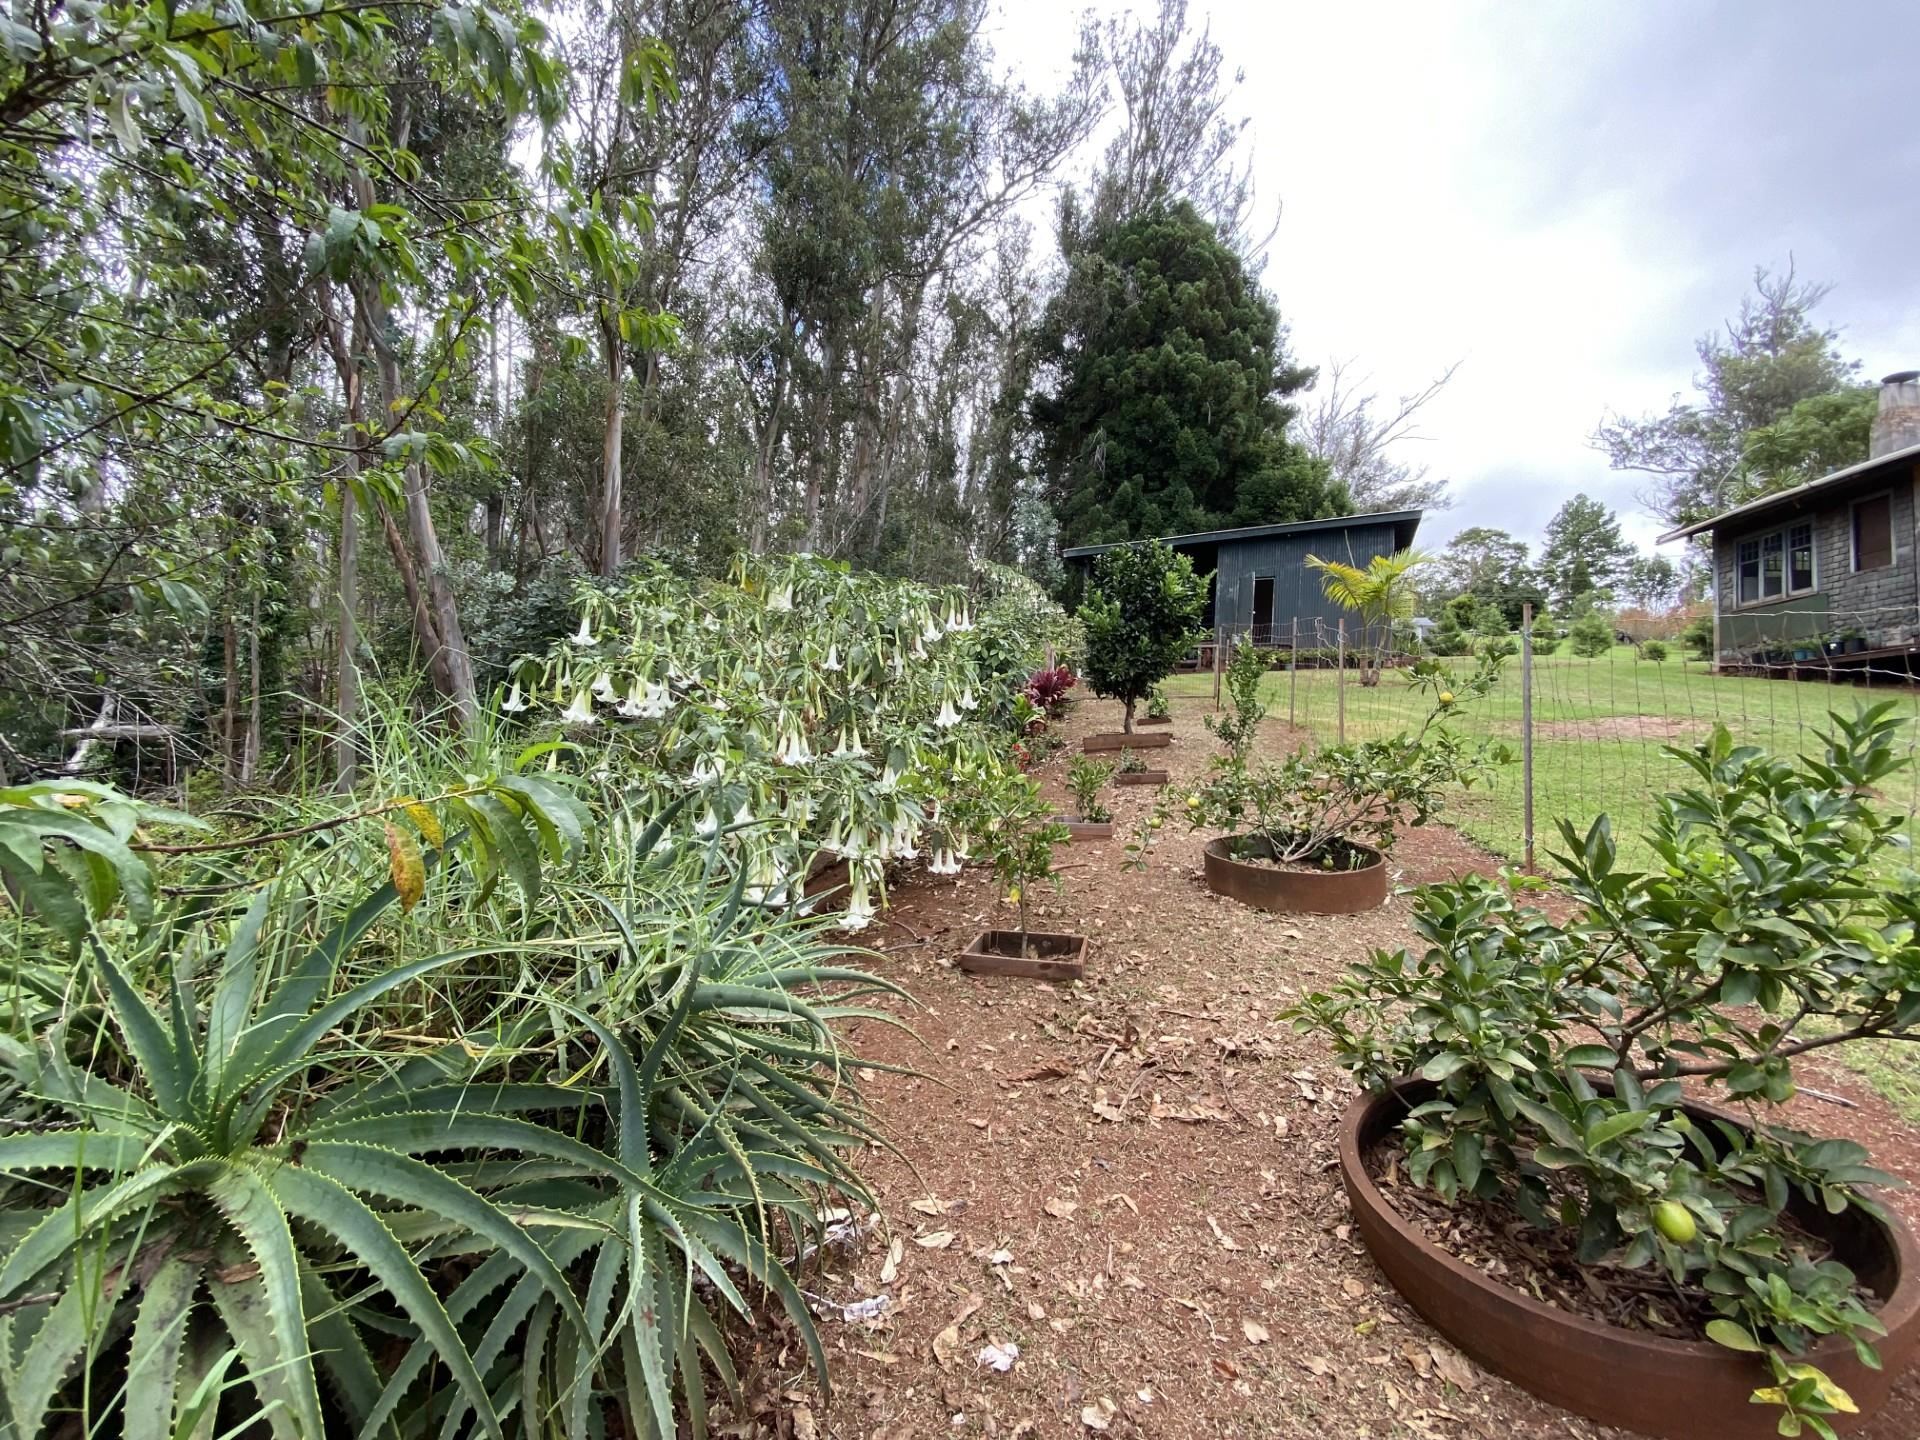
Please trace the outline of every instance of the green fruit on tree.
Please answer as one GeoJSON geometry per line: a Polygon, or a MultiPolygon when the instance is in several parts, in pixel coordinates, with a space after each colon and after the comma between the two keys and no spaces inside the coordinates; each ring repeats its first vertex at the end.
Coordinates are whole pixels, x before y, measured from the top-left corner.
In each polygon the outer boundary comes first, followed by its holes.
{"type": "Polygon", "coordinates": [[[1651,1213],[1654,1225],[1666,1239],[1675,1244],[1684,1245],[1693,1241],[1697,1233],[1697,1225],[1694,1217],[1688,1209],[1674,1201],[1660,1201],[1653,1206],[1651,1213]]]}

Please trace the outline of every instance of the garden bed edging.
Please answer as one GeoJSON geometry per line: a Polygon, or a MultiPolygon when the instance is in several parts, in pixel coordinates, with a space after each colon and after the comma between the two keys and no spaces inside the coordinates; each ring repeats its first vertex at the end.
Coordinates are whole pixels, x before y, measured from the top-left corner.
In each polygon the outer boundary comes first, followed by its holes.
{"type": "Polygon", "coordinates": [[[1204,849],[1203,868],[1207,889],[1258,909],[1282,913],[1351,914],[1372,910],[1385,903],[1390,893],[1389,872],[1384,855],[1373,848],[1350,840],[1343,842],[1373,857],[1373,863],[1357,870],[1315,870],[1233,859],[1230,847],[1246,837],[1228,835],[1209,841],[1204,849]]]}

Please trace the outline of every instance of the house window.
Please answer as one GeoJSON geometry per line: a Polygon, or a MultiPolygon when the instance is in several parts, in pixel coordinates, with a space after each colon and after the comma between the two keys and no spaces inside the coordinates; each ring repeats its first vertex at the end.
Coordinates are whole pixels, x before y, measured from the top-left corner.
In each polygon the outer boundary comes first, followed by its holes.
{"type": "Polygon", "coordinates": [[[1853,567],[1856,572],[1890,566],[1893,560],[1891,496],[1879,495],[1855,502],[1852,508],[1853,546],[1853,567]]]}
{"type": "Polygon", "coordinates": [[[1812,523],[1804,522],[1739,541],[1736,556],[1736,603],[1743,606],[1767,602],[1812,591],[1816,584],[1812,523]]]}

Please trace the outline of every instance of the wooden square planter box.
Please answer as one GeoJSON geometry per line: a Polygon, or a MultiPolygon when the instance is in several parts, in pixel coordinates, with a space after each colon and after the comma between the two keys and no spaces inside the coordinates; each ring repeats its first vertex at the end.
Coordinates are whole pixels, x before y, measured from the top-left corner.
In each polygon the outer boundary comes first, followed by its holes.
{"type": "Polygon", "coordinates": [[[1070,842],[1110,840],[1114,833],[1114,821],[1089,822],[1066,816],[1056,816],[1056,820],[1067,828],[1070,842]]]}
{"type": "Polygon", "coordinates": [[[1155,717],[1149,716],[1136,719],[1136,726],[1170,726],[1173,718],[1169,715],[1162,717],[1155,717]]]}
{"type": "Polygon", "coordinates": [[[982,932],[956,959],[957,967],[970,973],[1004,975],[1055,981],[1080,979],[1084,974],[1087,939],[1079,934],[1027,931],[1025,957],[1021,956],[1021,932],[991,929],[982,932]]]}
{"type": "Polygon", "coordinates": [[[1170,745],[1173,737],[1169,730],[1150,733],[1136,732],[1113,732],[1091,735],[1083,740],[1083,753],[1158,748],[1170,745]]]}
{"type": "Polygon", "coordinates": [[[1117,785],[1148,785],[1157,786],[1167,784],[1170,778],[1170,771],[1162,769],[1148,769],[1129,772],[1124,771],[1116,773],[1113,777],[1113,782],[1117,785]]]}

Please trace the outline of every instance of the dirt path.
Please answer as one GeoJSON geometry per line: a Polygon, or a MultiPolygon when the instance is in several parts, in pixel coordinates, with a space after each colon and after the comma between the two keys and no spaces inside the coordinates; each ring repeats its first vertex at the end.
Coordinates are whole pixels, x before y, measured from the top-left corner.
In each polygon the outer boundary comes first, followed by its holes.
{"type": "MultiPolygon", "coordinates": [[[[939,1436],[1370,1437],[1602,1437],[1612,1433],[1536,1401],[1452,1352],[1386,1285],[1350,1232],[1335,1161],[1336,1122],[1352,1090],[1322,1044],[1274,1020],[1277,1011],[1373,948],[1407,943],[1407,899],[1361,917],[1270,917],[1209,894],[1198,880],[1200,836],[1170,822],[1146,873],[1124,871],[1121,839],[1063,853],[1063,891],[1037,897],[1035,928],[1081,930],[1093,939],[1088,980],[1073,987],[965,976],[949,962],[971,936],[1007,913],[987,876],[917,880],[896,890],[884,965],[925,1007],[910,1018],[919,1041],[871,1022],[854,1032],[855,1049],[876,1060],[917,1066],[924,1079],[876,1073],[866,1082],[878,1113],[906,1157],[868,1155],[886,1223],[858,1253],[839,1256],[815,1282],[838,1302],[888,1297],[877,1321],[823,1320],[836,1389],[830,1408],[803,1388],[784,1391],[782,1434],[886,1440],[939,1436]],[[1003,1374],[981,1361],[1015,1347],[1019,1356],[1003,1374]]],[[[1861,1102],[1857,1112],[1811,1103],[1804,1124],[1909,1142],[1893,1159],[1919,1178],[1911,1134],[1860,1084],[1828,1070],[1819,1083],[1861,1102]]],[[[1405,881],[1426,881],[1496,863],[1447,829],[1413,833],[1396,854],[1405,881]]],[[[1175,711],[1174,783],[1201,770],[1211,743],[1190,703],[1175,711]]],[[[1864,1434],[1884,1440],[1920,1435],[1920,1380],[1911,1380],[1864,1434]]],[[[1151,791],[1116,791],[1121,835],[1152,805],[1151,791]]],[[[1087,701],[1065,725],[1071,737],[1102,725],[1112,707],[1087,701]]],[[[1056,791],[1064,757],[1046,770],[1056,791]]]]}

